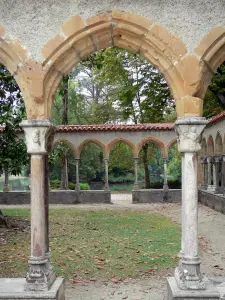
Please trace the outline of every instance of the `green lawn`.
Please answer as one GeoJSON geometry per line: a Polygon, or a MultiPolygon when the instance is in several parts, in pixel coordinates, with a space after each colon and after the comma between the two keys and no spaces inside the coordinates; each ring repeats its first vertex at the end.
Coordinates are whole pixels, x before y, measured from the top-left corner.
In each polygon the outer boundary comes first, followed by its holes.
{"type": "MultiPolygon", "coordinates": [[[[177,260],[176,256],[180,249],[180,231],[177,225],[173,223],[167,218],[159,215],[141,211],[119,210],[113,210],[107,209],[95,211],[86,211],[73,208],[58,208],[50,210],[50,243],[52,259],[52,263],[57,274],[70,279],[75,277],[84,278],[109,279],[107,278],[118,277],[124,278],[131,277],[135,278],[148,273],[153,269],[159,269],[177,265],[177,260]]],[[[27,261],[29,254],[30,233],[29,228],[24,230],[11,230],[6,232],[7,236],[7,244],[0,244],[0,277],[13,276],[24,276],[27,268],[27,261]]],[[[19,220],[29,220],[29,209],[5,209],[4,213],[15,217],[19,220]]]]}

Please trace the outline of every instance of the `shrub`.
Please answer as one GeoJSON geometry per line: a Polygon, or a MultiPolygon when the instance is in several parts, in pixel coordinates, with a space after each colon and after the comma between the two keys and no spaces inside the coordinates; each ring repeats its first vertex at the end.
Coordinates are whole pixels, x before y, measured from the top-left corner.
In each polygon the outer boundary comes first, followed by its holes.
{"type": "Polygon", "coordinates": [[[70,190],[74,190],[75,188],[75,184],[71,182],[68,182],[68,189],[70,190]]]}
{"type": "Polygon", "coordinates": [[[90,187],[88,183],[80,183],[80,190],[90,190],[90,187]]]}
{"type": "Polygon", "coordinates": [[[61,181],[57,179],[53,180],[51,180],[50,183],[51,189],[59,189],[61,185],[61,181]]]}

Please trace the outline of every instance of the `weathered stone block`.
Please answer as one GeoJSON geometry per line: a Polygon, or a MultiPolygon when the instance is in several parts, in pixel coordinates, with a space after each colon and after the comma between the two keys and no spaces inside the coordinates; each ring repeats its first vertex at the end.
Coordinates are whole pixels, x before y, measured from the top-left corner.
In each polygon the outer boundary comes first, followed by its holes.
{"type": "Polygon", "coordinates": [[[18,300],[22,299],[27,300],[37,300],[35,299],[44,300],[65,300],[65,294],[64,279],[62,278],[57,278],[49,290],[50,291],[42,292],[29,292],[24,290],[24,287],[26,282],[25,278],[1,278],[0,281],[0,300],[18,300]]]}
{"type": "Polygon", "coordinates": [[[175,278],[170,276],[167,280],[167,289],[168,293],[167,296],[167,300],[218,300],[220,299],[220,295],[216,287],[211,283],[207,284],[207,289],[203,290],[181,290],[178,286],[175,278]]]}
{"type": "Polygon", "coordinates": [[[162,189],[151,189],[149,190],[133,190],[132,193],[132,203],[153,203],[180,202],[181,200],[181,190],[179,189],[172,189],[165,193],[166,192],[162,189]]]}

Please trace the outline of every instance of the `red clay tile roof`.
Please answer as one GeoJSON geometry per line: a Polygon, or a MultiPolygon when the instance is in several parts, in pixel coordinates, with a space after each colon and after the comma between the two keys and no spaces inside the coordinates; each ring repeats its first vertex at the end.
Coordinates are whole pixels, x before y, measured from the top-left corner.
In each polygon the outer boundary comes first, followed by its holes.
{"type": "MultiPolygon", "coordinates": [[[[138,125],[132,124],[107,124],[75,125],[61,125],[56,127],[56,132],[74,132],[95,131],[117,131],[121,132],[126,131],[173,131],[174,129],[174,124],[172,123],[148,123],[144,124],[136,124],[138,125]]],[[[211,126],[211,125],[220,121],[225,118],[225,111],[224,111],[219,114],[207,120],[209,121],[209,122],[207,126],[211,126]]],[[[0,132],[4,131],[4,126],[0,126],[0,132]]]]}
{"type": "Polygon", "coordinates": [[[218,114],[219,115],[214,116],[209,119],[208,118],[209,124],[210,125],[216,123],[220,121],[225,118],[225,111],[222,112],[218,114]]]}
{"type": "Polygon", "coordinates": [[[150,123],[148,124],[140,124],[136,125],[132,124],[104,124],[84,125],[63,125],[57,126],[56,131],[57,132],[70,132],[97,131],[146,131],[150,130],[159,131],[164,131],[173,130],[174,125],[171,123],[150,123]]]}

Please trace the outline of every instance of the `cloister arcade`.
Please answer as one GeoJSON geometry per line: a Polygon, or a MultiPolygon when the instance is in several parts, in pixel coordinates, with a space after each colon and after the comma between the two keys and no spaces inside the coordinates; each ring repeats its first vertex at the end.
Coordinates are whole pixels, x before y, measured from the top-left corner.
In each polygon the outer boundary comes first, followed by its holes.
{"type": "Polygon", "coordinates": [[[225,118],[225,114],[223,111],[222,113],[210,119],[208,125],[205,129],[203,133],[202,141],[202,145],[200,154],[201,164],[202,165],[201,172],[201,189],[209,191],[215,194],[220,194],[224,195],[225,184],[224,179],[225,181],[225,168],[224,164],[225,162],[224,155],[225,147],[224,132],[225,118]]]}
{"type": "MultiPolygon", "coordinates": [[[[168,299],[224,299],[224,294],[220,296],[217,288],[202,275],[200,268],[200,260],[198,252],[198,209],[197,154],[201,149],[201,135],[208,121],[202,117],[204,95],[213,74],[225,59],[225,12],[224,1],[220,0],[216,2],[212,0],[202,1],[181,1],[175,4],[173,0],[165,1],[109,1],[104,2],[98,1],[31,1],[24,6],[24,1],[15,1],[13,5],[11,1],[3,0],[0,5],[1,24],[0,29],[0,61],[14,76],[23,94],[28,118],[21,125],[25,133],[28,152],[31,156],[31,253],[26,280],[21,279],[18,284],[19,288],[10,299],[64,299],[63,280],[55,277],[50,261],[49,243],[48,208],[47,156],[54,138],[54,133],[51,117],[53,99],[60,81],[77,63],[95,51],[114,45],[141,54],[163,74],[170,88],[176,103],[177,120],[174,125],[178,140],[178,149],[182,154],[182,230],[180,262],[173,277],[168,279],[168,299]]],[[[218,143],[215,148],[216,136],[208,134],[205,130],[205,144],[210,157],[218,152],[218,143]]],[[[7,279],[0,287],[0,298],[7,298],[5,290],[11,291],[13,284],[7,279]]],[[[219,165],[215,157],[217,171],[213,182],[217,187],[219,165]]],[[[137,157],[139,146],[133,142],[134,157],[137,157]]],[[[106,159],[110,144],[108,139],[104,145],[106,159]]],[[[80,140],[75,147],[78,159],[80,140]]],[[[171,139],[165,142],[165,150],[171,139]]]]}
{"type": "Polygon", "coordinates": [[[127,144],[133,153],[135,178],[134,189],[138,189],[138,163],[139,153],[141,150],[143,145],[148,142],[154,142],[161,150],[164,161],[164,189],[167,190],[168,188],[166,172],[167,168],[168,150],[175,141],[176,143],[176,137],[172,123],[164,124],[155,124],[133,125],[65,125],[57,127],[54,140],[53,145],[62,141],[68,144],[73,150],[76,163],[76,189],[79,189],[79,168],[80,154],[84,146],[89,143],[93,143],[99,146],[103,153],[105,168],[105,190],[109,190],[108,176],[109,154],[114,145],[119,141],[127,144]]]}

